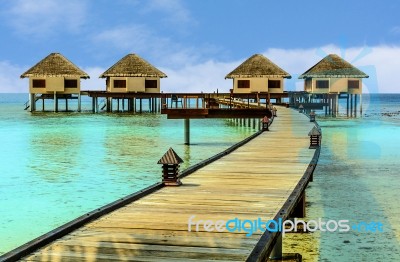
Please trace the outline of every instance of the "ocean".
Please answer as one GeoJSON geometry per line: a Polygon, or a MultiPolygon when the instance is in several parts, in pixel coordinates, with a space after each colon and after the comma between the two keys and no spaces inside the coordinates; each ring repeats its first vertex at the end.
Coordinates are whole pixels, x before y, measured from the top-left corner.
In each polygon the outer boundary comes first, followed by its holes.
{"type": "MultiPolygon", "coordinates": [[[[91,114],[91,99],[83,100],[82,105],[83,112],[66,112],[62,113],[44,112],[31,113],[23,110],[28,94],[0,94],[0,161],[1,165],[0,180],[0,255],[81,215],[148,186],[161,181],[161,166],[156,163],[171,146],[184,161],[181,170],[210,157],[258,131],[250,127],[238,126],[226,119],[191,120],[191,146],[184,145],[184,120],[168,120],[165,115],[149,113],[136,114],[126,113],[109,113],[91,114]]],[[[78,108],[74,103],[70,103],[70,109],[78,108]]],[[[53,104],[49,103],[45,108],[51,110],[53,104]]],[[[144,102],[143,108],[148,108],[144,102]]],[[[41,108],[40,101],[37,108],[41,108]]],[[[60,110],[64,108],[60,103],[60,110]]]]}
{"type": "Polygon", "coordinates": [[[322,219],[322,221],[337,220],[349,220],[351,225],[363,225],[356,229],[352,229],[348,232],[317,232],[305,234],[294,233],[286,235],[284,242],[284,252],[301,254],[304,261],[400,261],[400,160],[400,94],[373,94],[363,96],[363,117],[348,118],[344,115],[345,111],[345,104],[340,105],[342,114],[336,117],[324,116],[323,111],[317,116],[317,120],[322,129],[322,147],[318,165],[314,173],[314,181],[310,183],[306,192],[307,198],[307,215],[305,221],[322,219]],[[382,225],[382,233],[376,225],[379,221],[382,225]]]}
{"type": "MultiPolygon", "coordinates": [[[[215,154],[255,132],[252,128],[236,125],[228,120],[191,120],[191,138],[193,145],[187,147],[183,143],[183,120],[167,120],[165,116],[153,114],[93,114],[89,112],[77,113],[30,113],[23,110],[23,105],[27,98],[27,94],[0,94],[0,157],[1,161],[0,184],[0,254],[87,212],[123,196],[143,188],[160,180],[161,174],[157,161],[170,146],[184,159],[183,169],[215,154]]],[[[383,232],[370,230],[366,227],[346,232],[318,232],[303,234],[286,234],[284,241],[284,252],[299,253],[303,256],[303,261],[400,261],[400,206],[398,202],[400,193],[400,154],[398,145],[400,141],[400,94],[364,94],[363,99],[363,115],[356,118],[348,118],[344,113],[344,104],[340,107],[341,114],[335,117],[324,116],[323,112],[318,112],[317,120],[322,128],[323,136],[321,154],[318,165],[314,173],[314,180],[307,188],[307,220],[348,220],[352,223],[382,223],[383,232]]],[[[90,110],[90,100],[83,104],[84,110],[90,110]]]]}

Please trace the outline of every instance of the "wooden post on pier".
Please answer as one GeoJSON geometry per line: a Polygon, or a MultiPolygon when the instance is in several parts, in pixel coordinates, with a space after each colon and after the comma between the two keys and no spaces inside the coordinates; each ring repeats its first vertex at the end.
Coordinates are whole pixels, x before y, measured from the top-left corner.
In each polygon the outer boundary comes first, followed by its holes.
{"type": "Polygon", "coordinates": [[[190,120],[191,119],[188,118],[184,119],[184,143],[185,145],[189,145],[190,143],[190,120]]]}
{"type": "Polygon", "coordinates": [[[68,111],[68,98],[65,98],[66,108],[67,113],[68,111]]]}
{"type": "Polygon", "coordinates": [[[308,135],[310,138],[310,147],[308,148],[313,149],[318,148],[320,146],[321,134],[321,133],[315,125],[310,132],[309,131],[308,135]]]}
{"type": "Polygon", "coordinates": [[[179,174],[179,165],[184,162],[171,147],[156,164],[162,164],[163,173],[162,178],[162,182],[167,186],[178,186],[182,184],[178,176],[179,174]]]}

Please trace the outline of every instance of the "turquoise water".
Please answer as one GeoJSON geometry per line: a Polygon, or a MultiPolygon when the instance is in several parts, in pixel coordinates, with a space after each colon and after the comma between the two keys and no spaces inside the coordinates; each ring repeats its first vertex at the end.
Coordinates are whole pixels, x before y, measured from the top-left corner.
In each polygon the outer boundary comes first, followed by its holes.
{"type": "MultiPolygon", "coordinates": [[[[83,214],[126,195],[139,190],[161,180],[161,167],[156,163],[171,146],[184,161],[180,168],[184,169],[225,149],[255,132],[251,127],[239,127],[227,120],[191,120],[191,146],[183,145],[183,120],[167,120],[164,115],[146,113],[142,114],[90,114],[90,100],[83,101],[83,113],[55,113],[49,112],[32,114],[23,110],[27,94],[0,94],[0,159],[1,163],[0,196],[0,254],[10,250],[83,214]]],[[[72,103],[69,108],[77,108],[72,103]]],[[[45,105],[49,110],[53,107],[45,105]]]]}
{"type": "Polygon", "coordinates": [[[310,234],[289,234],[286,243],[286,251],[301,253],[306,261],[400,261],[400,162],[400,95],[380,95],[364,96],[364,112],[361,118],[347,118],[342,115],[336,118],[319,116],[318,120],[323,132],[323,144],[319,162],[314,174],[314,180],[307,189],[307,220],[320,218],[324,221],[345,219],[355,224],[362,222],[381,222],[383,226],[383,232],[374,232],[366,230],[352,230],[348,232],[318,232],[310,234]]]}
{"type": "MultiPolygon", "coordinates": [[[[140,115],[75,113],[45,113],[31,114],[22,110],[26,95],[0,95],[0,157],[1,161],[0,200],[0,254],[95,208],[160,180],[160,167],[155,163],[171,145],[185,161],[183,169],[224,149],[254,132],[251,128],[236,126],[225,120],[192,121],[192,146],[183,146],[183,120],[167,120],[164,116],[149,114],[140,115]]],[[[319,162],[314,175],[314,180],[307,189],[307,219],[347,219],[354,223],[378,221],[383,224],[383,232],[360,232],[354,231],[339,233],[319,232],[307,234],[287,234],[284,241],[284,252],[301,252],[305,261],[400,261],[400,207],[399,203],[400,189],[400,151],[400,95],[381,95],[363,96],[363,116],[358,118],[348,118],[343,114],[337,117],[317,116],[323,132],[323,145],[319,162]]],[[[86,101],[83,109],[90,110],[90,101],[86,101]]]]}

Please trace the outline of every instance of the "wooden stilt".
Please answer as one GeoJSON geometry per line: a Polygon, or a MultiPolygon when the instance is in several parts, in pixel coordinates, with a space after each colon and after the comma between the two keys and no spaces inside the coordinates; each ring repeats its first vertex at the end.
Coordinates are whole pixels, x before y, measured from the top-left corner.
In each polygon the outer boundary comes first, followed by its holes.
{"type": "Polygon", "coordinates": [[[297,204],[294,209],[292,215],[292,217],[303,218],[306,216],[306,195],[305,191],[304,191],[301,196],[298,203],[297,204]]]}
{"type": "Polygon", "coordinates": [[[65,99],[66,106],[66,110],[68,113],[68,98],[65,99]]]}
{"type": "MultiPolygon", "coordinates": [[[[329,105],[325,105],[325,116],[329,115],[328,114],[328,106],[329,105]]],[[[328,100],[327,95],[324,95],[324,102],[327,104],[328,102],[328,100]]]]}
{"type": "Polygon", "coordinates": [[[360,96],[360,116],[362,116],[362,109],[363,111],[362,104],[362,94],[358,95],[360,96]]]}
{"type": "Polygon", "coordinates": [[[35,94],[31,93],[30,92],[29,99],[30,104],[29,107],[29,111],[32,112],[34,111],[34,106],[35,94]]]}
{"type": "Polygon", "coordinates": [[[99,108],[98,97],[96,97],[95,101],[96,113],[99,113],[99,108]]]}
{"type": "Polygon", "coordinates": [[[355,94],[354,97],[354,116],[357,117],[357,94],[355,94]]]}
{"type": "Polygon", "coordinates": [[[151,98],[148,99],[149,107],[149,112],[152,112],[152,103],[151,98]]]}
{"type": "Polygon", "coordinates": [[[190,119],[186,118],[185,120],[184,118],[184,137],[185,141],[184,143],[185,145],[189,145],[190,143],[190,119]]]}
{"type": "Polygon", "coordinates": [[[106,99],[106,112],[110,112],[110,99],[112,98],[108,97],[106,99]]]}
{"type": "Polygon", "coordinates": [[[282,251],[282,234],[279,234],[279,235],[275,244],[269,258],[275,260],[282,259],[283,256],[282,251]]]}
{"type": "Polygon", "coordinates": [[[350,117],[354,116],[353,115],[353,94],[350,94],[350,117]]]}
{"type": "Polygon", "coordinates": [[[335,98],[335,114],[338,115],[339,113],[339,95],[336,95],[335,98]]]}
{"type": "Polygon", "coordinates": [[[56,107],[57,100],[56,91],[54,91],[54,99],[53,97],[54,101],[53,100],[54,104],[54,110],[52,111],[57,112],[57,105],[56,107]]]}
{"type": "Polygon", "coordinates": [[[142,113],[142,98],[138,99],[141,101],[139,101],[140,105],[139,112],[142,113]]]}
{"type": "Polygon", "coordinates": [[[78,112],[81,112],[81,94],[79,91],[78,98],[78,112]]]}
{"type": "Polygon", "coordinates": [[[95,97],[92,97],[92,112],[95,113],[95,97]]]}

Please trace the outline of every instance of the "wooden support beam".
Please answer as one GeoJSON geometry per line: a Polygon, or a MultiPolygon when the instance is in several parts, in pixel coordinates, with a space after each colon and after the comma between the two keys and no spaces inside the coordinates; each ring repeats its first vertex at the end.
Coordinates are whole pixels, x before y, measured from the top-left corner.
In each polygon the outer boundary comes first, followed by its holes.
{"type": "Polygon", "coordinates": [[[190,120],[191,119],[188,118],[184,119],[184,143],[185,145],[189,145],[190,143],[190,120]]]}

